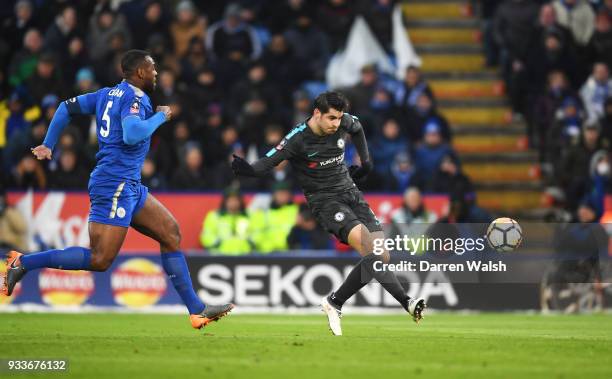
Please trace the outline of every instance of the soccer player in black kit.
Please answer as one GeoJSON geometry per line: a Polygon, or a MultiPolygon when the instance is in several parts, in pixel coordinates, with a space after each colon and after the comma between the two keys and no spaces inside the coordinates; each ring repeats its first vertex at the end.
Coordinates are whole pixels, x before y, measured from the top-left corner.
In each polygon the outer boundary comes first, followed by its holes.
{"type": "Polygon", "coordinates": [[[326,313],[330,329],[334,335],[342,335],[340,321],[342,304],[374,278],[393,296],[417,323],[421,319],[425,304],[424,299],[410,299],[392,271],[374,271],[374,262],[381,261],[385,263],[389,262],[389,252],[378,255],[373,254],[373,239],[385,238],[381,226],[354,181],[366,176],[373,167],[362,126],[357,117],[347,114],[348,102],[341,92],[331,91],[320,94],[315,100],[312,116],[289,132],[276,147],[271,149],[265,156],[252,164],[235,155],[231,166],[236,175],[261,177],[285,159],[289,161],[315,218],[325,229],[360,253],[362,258],[338,289],[321,301],[322,310],[326,313]],[[350,135],[360,157],[361,165],[348,168],[344,163],[344,148],[346,135],[350,135]]]}

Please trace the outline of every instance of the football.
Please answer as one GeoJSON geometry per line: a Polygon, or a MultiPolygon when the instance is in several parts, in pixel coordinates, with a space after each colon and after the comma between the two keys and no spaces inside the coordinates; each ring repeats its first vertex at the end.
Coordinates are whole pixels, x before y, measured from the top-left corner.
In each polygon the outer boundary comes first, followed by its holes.
{"type": "Polygon", "coordinates": [[[523,236],[522,229],[516,221],[507,217],[502,217],[494,220],[489,226],[487,230],[486,237],[488,244],[495,250],[499,252],[507,252],[512,251],[518,248],[522,241],[523,236]]]}

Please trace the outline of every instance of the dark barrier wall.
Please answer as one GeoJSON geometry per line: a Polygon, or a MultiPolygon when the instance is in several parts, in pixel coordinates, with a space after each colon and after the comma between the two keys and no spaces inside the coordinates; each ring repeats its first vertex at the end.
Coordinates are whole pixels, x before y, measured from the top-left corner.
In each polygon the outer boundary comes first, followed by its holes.
{"type": "MultiPolygon", "coordinates": [[[[190,256],[188,261],[195,287],[200,297],[207,301],[215,303],[233,301],[239,306],[251,308],[287,307],[314,308],[322,296],[328,294],[331,289],[338,286],[357,259],[353,257],[306,257],[258,256],[232,257],[190,256]]],[[[93,307],[109,307],[119,309],[154,309],[169,305],[181,305],[178,296],[167,280],[160,263],[159,257],[148,255],[120,255],[110,269],[102,273],[79,271],[40,270],[28,274],[16,289],[15,296],[9,299],[0,295],[0,310],[9,306],[31,304],[60,309],[70,307],[78,310],[93,307]]],[[[412,296],[424,296],[432,308],[451,310],[523,310],[539,308],[539,284],[450,283],[444,273],[430,273],[422,277],[415,274],[403,278],[407,292],[412,296]]],[[[394,300],[377,284],[369,284],[350,302],[354,306],[392,308],[397,306],[394,300]]]]}

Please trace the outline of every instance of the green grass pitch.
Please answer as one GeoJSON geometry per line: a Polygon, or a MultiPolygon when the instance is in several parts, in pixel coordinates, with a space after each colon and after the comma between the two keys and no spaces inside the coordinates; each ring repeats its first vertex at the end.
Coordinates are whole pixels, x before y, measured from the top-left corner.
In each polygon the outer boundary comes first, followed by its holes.
{"type": "Polygon", "coordinates": [[[329,334],[323,315],[232,315],[199,331],[191,329],[186,316],[169,315],[119,314],[18,314],[0,314],[0,358],[69,358],[69,373],[23,374],[8,374],[4,371],[0,376],[21,378],[30,376],[94,378],[324,378],[341,377],[356,378],[530,378],[612,378],[612,315],[548,316],[517,314],[437,314],[429,316],[417,326],[406,316],[370,316],[346,314],[343,320],[344,337],[334,337],[329,334]]]}

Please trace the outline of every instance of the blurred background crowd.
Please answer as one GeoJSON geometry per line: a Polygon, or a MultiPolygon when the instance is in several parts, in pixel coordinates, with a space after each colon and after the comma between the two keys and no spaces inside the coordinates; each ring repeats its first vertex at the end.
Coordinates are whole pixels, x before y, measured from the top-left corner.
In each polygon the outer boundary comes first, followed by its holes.
{"type": "Polygon", "coordinates": [[[582,204],[589,204],[596,220],[603,213],[603,195],[609,191],[610,165],[609,155],[612,138],[612,80],[609,75],[612,62],[612,1],[562,0],[550,1],[509,0],[505,1],[483,1],[484,33],[483,38],[488,65],[500,67],[515,118],[526,122],[530,147],[537,149],[544,182],[549,186],[549,192],[566,210],[573,212],[582,204]]]}
{"type": "MultiPolygon", "coordinates": [[[[120,82],[121,74],[118,63],[122,53],[129,48],[147,48],[156,60],[159,74],[157,90],[151,96],[154,104],[169,104],[173,110],[173,119],[156,133],[142,173],[144,183],[154,190],[219,190],[231,185],[234,179],[229,168],[229,158],[233,154],[260,156],[280,141],[286,132],[310,114],[311,101],[316,91],[323,90],[325,69],[331,55],[342,46],[356,14],[364,14],[383,46],[390,44],[390,15],[394,5],[392,1],[360,1],[358,6],[347,1],[249,1],[230,3],[223,1],[40,1],[22,0],[5,9],[0,50],[0,76],[1,98],[0,113],[3,178],[10,187],[44,189],[85,189],[90,169],[95,165],[96,140],[93,118],[77,116],[63,135],[51,163],[34,162],[28,150],[41,142],[58,101],[120,82]]],[[[358,85],[344,89],[352,104],[352,112],[364,119],[376,165],[376,173],[363,189],[402,191],[414,180],[428,190],[440,190],[440,182],[424,182],[436,168],[431,157],[454,156],[449,146],[450,130],[444,119],[435,112],[435,99],[415,67],[393,94],[380,83],[375,65],[363,68],[362,79],[358,85]],[[435,148],[423,151],[413,146],[427,138],[435,148]],[[418,175],[411,179],[415,164],[419,166],[418,175]]],[[[291,179],[288,165],[282,165],[266,181],[246,180],[239,185],[244,190],[269,190],[271,182],[291,179]]],[[[355,152],[349,149],[347,160],[351,160],[355,152]]]]}
{"type": "MultiPolygon", "coordinates": [[[[241,1],[135,0],[6,0],[0,12],[0,178],[3,188],[85,190],[97,149],[94,117],[75,117],[59,141],[51,161],[38,163],[30,153],[30,148],[41,143],[59,101],[120,82],[119,60],[123,52],[131,48],[147,49],[155,59],[159,73],[156,91],[150,95],[154,105],[171,105],[174,118],[155,133],[142,172],[142,182],[152,190],[200,191],[239,188],[243,191],[268,191],[277,187],[295,190],[289,165],[281,164],[266,179],[234,179],[229,165],[233,153],[253,160],[278,144],[287,131],[310,116],[312,98],[325,89],[325,70],[333,54],[343,47],[356,16],[362,14],[382,48],[391,53],[391,15],[397,0],[245,0],[241,1]]],[[[585,0],[489,0],[469,2],[473,10],[481,16],[482,40],[487,66],[498,67],[513,111],[512,118],[526,123],[530,147],[537,150],[539,163],[548,192],[567,218],[579,217],[581,205],[587,208],[581,220],[596,221],[603,211],[603,198],[610,181],[609,149],[612,136],[612,81],[609,70],[612,60],[612,0],[589,1],[585,0]]],[[[417,66],[407,66],[403,81],[381,74],[375,65],[362,66],[359,84],[342,89],[351,102],[351,113],[359,116],[365,127],[375,170],[359,188],[367,191],[444,193],[464,202],[463,221],[486,221],[491,217],[475,205],[474,187],[453,148],[452,127],[440,111],[427,78],[417,66]]],[[[349,142],[345,159],[349,164],[359,160],[349,142]]],[[[307,225],[310,216],[296,208],[292,212],[307,225]]],[[[221,214],[244,206],[223,202],[221,214]]],[[[202,245],[220,243],[203,231],[202,245]]],[[[409,217],[421,217],[424,210],[421,203],[409,217]]]]}

